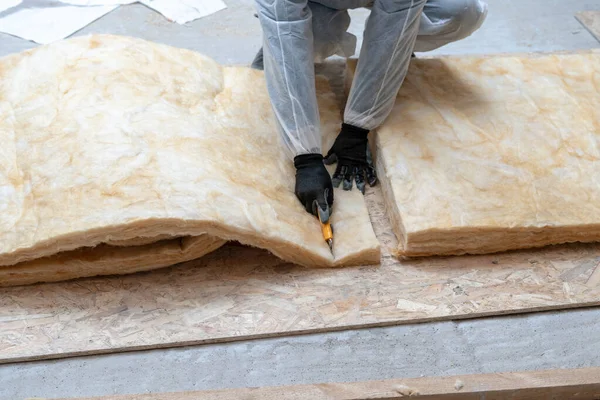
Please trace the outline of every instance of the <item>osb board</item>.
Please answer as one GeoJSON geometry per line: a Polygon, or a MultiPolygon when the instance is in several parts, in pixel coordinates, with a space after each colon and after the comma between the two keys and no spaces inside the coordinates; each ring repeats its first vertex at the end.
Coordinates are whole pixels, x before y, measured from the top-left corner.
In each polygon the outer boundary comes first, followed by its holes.
{"type": "Polygon", "coordinates": [[[600,11],[584,11],[576,14],[576,17],[597,40],[600,41],[600,11]]]}
{"type": "Polygon", "coordinates": [[[329,383],[272,387],[231,389],[170,393],[104,396],[77,400],[193,400],[197,399],[210,400],[298,400],[302,399],[319,400],[352,400],[373,399],[390,400],[416,396],[420,399],[461,400],[489,399],[500,400],[536,400],[576,398],[580,400],[600,400],[600,368],[581,368],[583,369],[512,372],[489,374],[480,374],[444,377],[431,377],[343,383],[329,383]]]}
{"type": "Polygon", "coordinates": [[[359,327],[378,326],[577,307],[600,304],[600,244],[566,246],[493,255],[399,261],[389,251],[396,248],[396,240],[384,211],[380,187],[367,190],[367,201],[376,232],[383,245],[381,266],[317,270],[305,269],[282,261],[262,250],[230,245],[195,261],[171,268],[126,276],[91,278],[68,282],[9,288],[0,290],[0,362],[54,358],[90,354],[288,335],[305,332],[321,332],[359,327]]]}

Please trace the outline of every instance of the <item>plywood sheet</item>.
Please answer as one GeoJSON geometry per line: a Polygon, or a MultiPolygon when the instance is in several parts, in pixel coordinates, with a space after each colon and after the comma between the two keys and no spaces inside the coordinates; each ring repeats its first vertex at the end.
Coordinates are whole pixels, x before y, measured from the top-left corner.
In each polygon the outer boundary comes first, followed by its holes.
{"type": "MultiPolygon", "coordinates": [[[[317,219],[305,212],[294,193],[294,167],[280,143],[262,72],[247,68],[222,66],[198,53],[127,37],[96,35],[63,41],[0,59],[0,259],[0,286],[149,270],[200,257],[231,240],[263,248],[285,260],[310,267],[323,267],[373,264],[379,261],[379,245],[373,232],[361,193],[336,191],[336,209],[331,223],[336,232],[334,256],[323,240],[317,219]]],[[[317,79],[324,148],[331,146],[342,122],[337,101],[326,80],[317,79]]]]}
{"type": "Polygon", "coordinates": [[[577,307],[600,304],[600,283],[592,277],[600,268],[600,245],[568,245],[533,251],[524,251],[494,255],[435,258],[400,261],[392,254],[397,244],[383,206],[381,192],[376,188],[368,190],[367,199],[378,237],[382,241],[384,253],[379,267],[352,267],[341,269],[308,269],[292,265],[259,249],[228,245],[202,258],[172,268],[124,276],[107,277],[2,289],[0,300],[0,362],[63,357],[67,356],[175,346],[346,329],[356,327],[379,326],[458,318],[577,307]]]}
{"type": "Polygon", "coordinates": [[[414,60],[390,116],[377,132],[377,157],[386,201],[400,244],[399,253],[408,256],[485,253],[571,242],[594,242],[600,239],[600,150],[600,51],[590,51],[586,53],[570,54],[473,56],[414,60]]]}
{"type": "Polygon", "coordinates": [[[576,17],[586,28],[599,42],[600,40],[600,11],[584,11],[576,14],[576,17]]]}
{"type": "Polygon", "coordinates": [[[480,374],[440,377],[429,377],[343,383],[327,383],[273,387],[247,388],[147,394],[119,395],[73,399],[79,400],[239,400],[362,400],[371,399],[390,400],[424,396],[429,400],[479,400],[488,398],[498,400],[536,400],[576,398],[582,400],[597,400],[600,395],[600,368],[583,368],[568,370],[553,370],[510,372],[490,374],[480,374]]]}

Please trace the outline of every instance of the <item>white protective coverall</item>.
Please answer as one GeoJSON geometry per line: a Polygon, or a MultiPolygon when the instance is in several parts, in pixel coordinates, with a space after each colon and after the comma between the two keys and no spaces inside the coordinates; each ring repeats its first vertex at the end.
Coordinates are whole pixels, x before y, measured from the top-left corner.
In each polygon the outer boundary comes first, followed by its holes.
{"type": "Polygon", "coordinates": [[[346,10],[366,7],[372,9],[366,25],[357,68],[344,115],[344,123],[368,130],[376,129],[388,115],[407,72],[412,53],[432,50],[467,37],[481,26],[487,14],[487,5],[480,0],[256,0],[258,14],[263,30],[263,46],[252,66],[261,69],[263,61],[269,95],[289,158],[308,153],[322,153],[320,125],[315,88],[314,63],[333,55],[349,57],[355,53],[356,38],[347,31],[351,20],[346,10]]]}

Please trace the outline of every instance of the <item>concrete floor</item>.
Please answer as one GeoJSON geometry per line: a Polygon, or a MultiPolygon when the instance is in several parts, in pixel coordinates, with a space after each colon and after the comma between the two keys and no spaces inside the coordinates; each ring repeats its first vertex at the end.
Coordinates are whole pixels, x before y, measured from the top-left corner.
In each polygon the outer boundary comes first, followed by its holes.
{"type": "MultiPolygon", "coordinates": [[[[31,397],[65,397],[260,386],[361,380],[558,368],[600,366],[600,308],[453,322],[444,322],[250,341],[174,349],[75,358],[62,360],[5,365],[0,366],[0,400],[13,400],[31,397]]],[[[470,38],[437,50],[436,54],[491,53],[587,49],[600,45],[573,17],[577,11],[600,9],[599,0],[489,0],[489,17],[481,29],[470,38]]],[[[140,5],[123,6],[75,34],[104,33],[128,35],[200,51],[222,63],[248,64],[260,46],[261,36],[251,0],[225,0],[230,8],[184,26],[169,23],[160,15],[140,5]]],[[[0,33],[0,56],[31,48],[35,44],[0,33]]],[[[350,30],[360,38],[366,11],[355,9],[350,30]]]]}
{"type": "MultiPolygon", "coordinates": [[[[258,20],[253,17],[254,9],[253,0],[225,0],[228,8],[202,19],[194,21],[184,26],[168,22],[163,16],[139,4],[122,6],[78,32],[74,36],[96,33],[107,33],[134,36],[157,42],[199,51],[222,63],[233,64],[246,64],[251,62],[261,43],[261,32],[258,20]]],[[[465,40],[441,48],[429,54],[503,53],[512,52],[572,50],[597,47],[598,43],[573,16],[578,11],[600,9],[599,0],[486,0],[489,6],[488,18],[479,31],[465,40]]],[[[34,47],[34,43],[0,33],[0,56],[34,47]]],[[[352,22],[349,30],[357,36],[360,44],[367,10],[351,10],[352,22]]]]}
{"type": "Polygon", "coordinates": [[[161,350],[127,353],[0,366],[0,399],[15,400],[30,397],[96,396],[112,394],[124,394],[319,383],[451,375],[562,368],[600,367],[600,308],[582,310],[532,314],[454,322],[433,323],[259,340],[161,350]]]}

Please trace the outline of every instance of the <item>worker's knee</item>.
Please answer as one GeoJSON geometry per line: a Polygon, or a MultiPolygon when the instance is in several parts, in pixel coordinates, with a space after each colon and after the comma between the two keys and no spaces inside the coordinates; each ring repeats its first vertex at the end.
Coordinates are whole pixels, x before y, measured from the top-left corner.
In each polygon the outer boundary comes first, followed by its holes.
{"type": "Polygon", "coordinates": [[[419,32],[415,46],[415,51],[419,52],[433,50],[449,43],[464,39],[480,28],[487,15],[487,4],[481,0],[429,0],[425,6],[420,25],[419,32]]]}
{"type": "Polygon", "coordinates": [[[487,4],[481,0],[438,0],[432,3],[437,3],[435,10],[427,14],[434,24],[438,21],[445,23],[448,27],[446,34],[453,35],[454,40],[459,40],[468,37],[479,28],[485,19],[487,12],[487,4]]]}
{"type": "Polygon", "coordinates": [[[461,39],[471,35],[474,32],[479,29],[486,17],[487,13],[487,4],[481,0],[459,0],[459,9],[455,10],[453,17],[456,19],[459,26],[457,34],[457,39],[461,39]]]}

